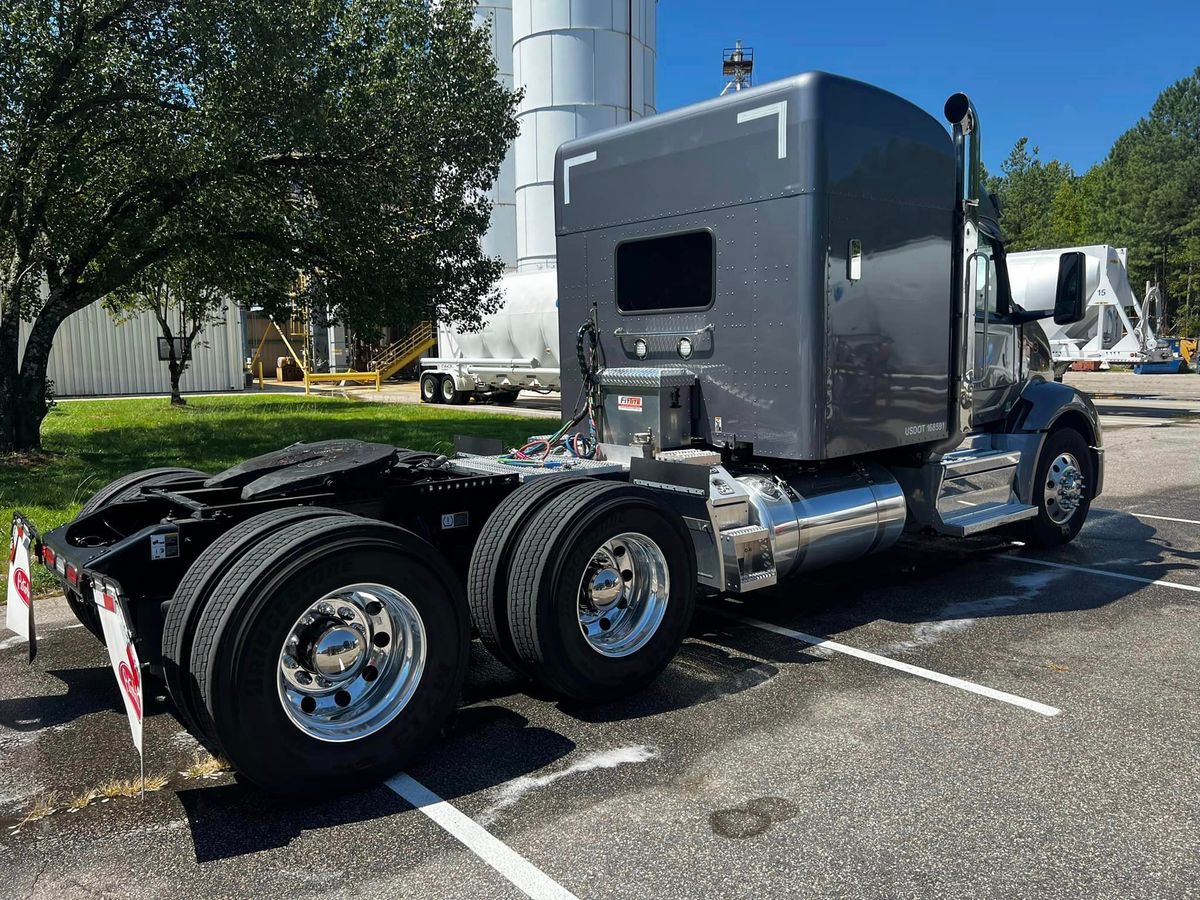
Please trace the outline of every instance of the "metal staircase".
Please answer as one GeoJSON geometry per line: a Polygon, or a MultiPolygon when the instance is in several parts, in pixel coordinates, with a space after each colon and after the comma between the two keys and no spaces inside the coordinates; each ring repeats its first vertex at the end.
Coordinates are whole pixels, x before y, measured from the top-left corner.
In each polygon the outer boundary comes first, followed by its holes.
{"type": "Polygon", "coordinates": [[[389,378],[418,359],[436,344],[436,329],[433,322],[426,321],[418,324],[408,335],[385,348],[370,360],[368,368],[379,372],[382,379],[389,378]]]}

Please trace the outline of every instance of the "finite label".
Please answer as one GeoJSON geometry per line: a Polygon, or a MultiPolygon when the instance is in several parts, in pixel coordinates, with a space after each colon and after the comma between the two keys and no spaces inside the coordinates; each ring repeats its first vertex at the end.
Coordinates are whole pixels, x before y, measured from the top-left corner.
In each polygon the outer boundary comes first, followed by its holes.
{"type": "Polygon", "coordinates": [[[643,408],[643,398],[640,396],[634,396],[618,395],[618,409],[623,410],[637,412],[641,412],[643,408]]]}

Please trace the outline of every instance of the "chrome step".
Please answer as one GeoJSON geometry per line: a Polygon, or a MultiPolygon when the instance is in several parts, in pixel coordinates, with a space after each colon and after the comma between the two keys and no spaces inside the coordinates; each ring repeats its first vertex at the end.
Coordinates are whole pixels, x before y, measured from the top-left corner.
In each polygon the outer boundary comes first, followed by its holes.
{"type": "Polygon", "coordinates": [[[1004,450],[980,449],[974,450],[958,451],[944,455],[941,460],[945,478],[952,478],[976,474],[997,469],[1014,468],[1020,463],[1021,454],[1019,450],[1004,450]]]}
{"type": "Polygon", "coordinates": [[[961,513],[951,515],[943,514],[941,524],[936,529],[943,534],[959,537],[964,537],[1015,522],[1035,517],[1038,511],[1037,507],[1019,502],[1010,502],[1003,504],[993,504],[977,507],[965,507],[961,513]]]}
{"type": "Polygon", "coordinates": [[[1014,492],[1014,482],[1021,455],[1020,450],[999,450],[983,447],[975,449],[961,450],[947,454],[939,460],[941,473],[936,502],[935,530],[943,534],[962,537],[1036,514],[1036,509],[1020,502],[1014,492]]]}
{"type": "Polygon", "coordinates": [[[725,529],[720,532],[722,554],[725,573],[725,589],[736,594],[774,585],[778,582],[778,574],[774,564],[768,529],[761,526],[749,525],[725,529]]]}

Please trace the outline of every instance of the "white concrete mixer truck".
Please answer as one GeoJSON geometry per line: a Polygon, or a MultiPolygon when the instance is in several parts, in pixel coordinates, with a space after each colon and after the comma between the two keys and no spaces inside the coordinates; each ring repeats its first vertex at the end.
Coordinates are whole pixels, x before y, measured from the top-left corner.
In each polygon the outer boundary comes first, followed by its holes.
{"type": "Polygon", "coordinates": [[[460,330],[443,323],[438,323],[438,355],[421,359],[421,398],[423,402],[461,404],[472,398],[503,403],[514,402],[522,389],[547,393],[559,390],[558,293],[556,271],[508,274],[501,281],[502,304],[478,332],[460,330]]]}

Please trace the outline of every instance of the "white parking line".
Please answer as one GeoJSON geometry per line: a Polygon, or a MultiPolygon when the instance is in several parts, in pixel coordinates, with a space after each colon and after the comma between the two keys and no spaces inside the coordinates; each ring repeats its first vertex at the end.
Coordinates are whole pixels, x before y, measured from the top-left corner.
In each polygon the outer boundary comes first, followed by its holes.
{"type": "Polygon", "coordinates": [[[713,610],[720,615],[738,622],[794,639],[813,646],[817,646],[976,694],[1026,709],[1044,716],[1050,717],[1059,715],[1061,710],[1055,707],[934,671],[868,652],[818,636],[796,631],[785,627],[719,610],[713,610]]]}
{"type": "Polygon", "coordinates": [[[1195,586],[1164,580],[1155,579],[1115,572],[1094,568],[1054,562],[1015,555],[1003,557],[1010,560],[1048,567],[1081,572],[1145,584],[1167,587],[1190,592],[1200,593],[1200,586],[1195,586]]]}
{"type": "Polygon", "coordinates": [[[1200,525],[1200,520],[1196,520],[1181,518],[1169,517],[1132,512],[1128,514],[1141,518],[1175,522],[1179,523],[1194,524],[1200,525]]]}
{"type": "Polygon", "coordinates": [[[385,782],[391,790],[418,809],[526,895],[535,900],[578,900],[578,898],[480,825],[407,774],[401,773],[385,782]]]}

